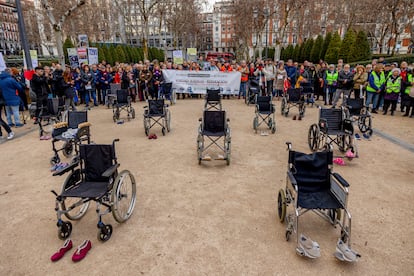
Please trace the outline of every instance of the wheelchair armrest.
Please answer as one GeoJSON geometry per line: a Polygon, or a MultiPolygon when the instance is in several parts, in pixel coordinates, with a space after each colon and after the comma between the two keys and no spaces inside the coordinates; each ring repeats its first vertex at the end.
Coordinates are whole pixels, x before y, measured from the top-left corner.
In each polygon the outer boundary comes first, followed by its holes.
{"type": "Polygon", "coordinates": [[[102,173],[102,177],[109,177],[114,174],[117,169],[120,165],[121,164],[117,163],[115,164],[109,168],[104,172],[102,173]]]}
{"type": "Polygon", "coordinates": [[[287,148],[288,146],[287,150],[291,150],[292,146],[292,143],[290,142],[286,142],[287,148]]]}
{"type": "Polygon", "coordinates": [[[296,192],[298,191],[297,181],[296,180],[291,171],[288,171],[288,177],[293,187],[294,187],[296,192]]]}
{"type": "Polygon", "coordinates": [[[344,187],[348,187],[350,186],[348,182],[340,175],[337,173],[333,173],[332,176],[344,187]]]}
{"type": "Polygon", "coordinates": [[[60,176],[64,174],[69,171],[73,170],[75,168],[79,165],[79,162],[75,162],[77,163],[73,163],[61,170],[57,171],[53,173],[53,176],[60,176]]]}

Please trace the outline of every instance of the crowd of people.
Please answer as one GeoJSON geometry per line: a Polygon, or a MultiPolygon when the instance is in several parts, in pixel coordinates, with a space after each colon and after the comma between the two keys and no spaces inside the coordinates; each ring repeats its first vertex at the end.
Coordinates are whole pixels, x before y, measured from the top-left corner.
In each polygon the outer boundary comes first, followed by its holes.
{"type": "MultiPolygon", "coordinates": [[[[389,113],[394,116],[398,102],[404,116],[414,117],[414,63],[409,66],[407,62],[395,63],[385,63],[383,59],[373,60],[371,64],[365,66],[359,65],[353,68],[341,60],[336,64],[328,64],[321,60],[317,65],[306,61],[302,65],[290,59],[286,62],[258,59],[254,62],[222,60],[213,60],[205,61],[201,55],[197,61],[185,62],[181,64],[175,64],[171,61],[161,62],[148,60],[134,64],[125,64],[117,63],[112,66],[103,61],[99,64],[86,65],[76,68],[54,64],[50,66],[38,67],[31,73],[24,73],[14,68],[8,68],[0,74],[0,110],[5,110],[7,123],[3,119],[0,111],[0,124],[8,134],[7,138],[12,139],[14,135],[11,127],[22,127],[19,111],[27,109],[27,101],[25,89],[30,89],[36,97],[36,107],[35,119],[39,118],[39,113],[42,107],[47,105],[47,99],[51,97],[61,98],[66,110],[73,110],[82,105],[87,108],[105,104],[106,94],[110,89],[111,83],[120,84],[121,89],[127,89],[133,101],[144,101],[147,97],[156,98],[162,88],[163,78],[162,70],[216,71],[227,72],[241,72],[241,83],[238,98],[245,97],[250,81],[258,82],[262,94],[271,95],[277,98],[281,96],[291,87],[310,89],[314,95],[311,101],[323,100],[325,104],[334,107],[338,105],[340,98],[351,97],[355,98],[364,97],[366,105],[375,114],[380,108],[384,115],[389,113]]],[[[182,98],[193,96],[182,94],[182,98]]]]}

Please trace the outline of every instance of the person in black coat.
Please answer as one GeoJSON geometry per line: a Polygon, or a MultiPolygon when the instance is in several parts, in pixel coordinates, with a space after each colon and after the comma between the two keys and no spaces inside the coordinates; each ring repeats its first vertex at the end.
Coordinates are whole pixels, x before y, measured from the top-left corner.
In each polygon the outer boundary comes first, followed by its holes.
{"type": "Polygon", "coordinates": [[[35,73],[31,81],[31,87],[32,91],[36,94],[36,111],[35,115],[36,119],[35,123],[38,122],[38,118],[43,105],[43,108],[47,108],[47,100],[48,94],[52,93],[51,92],[49,87],[47,78],[44,76],[44,72],[43,67],[36,67],[35,69],[35,73]]]}

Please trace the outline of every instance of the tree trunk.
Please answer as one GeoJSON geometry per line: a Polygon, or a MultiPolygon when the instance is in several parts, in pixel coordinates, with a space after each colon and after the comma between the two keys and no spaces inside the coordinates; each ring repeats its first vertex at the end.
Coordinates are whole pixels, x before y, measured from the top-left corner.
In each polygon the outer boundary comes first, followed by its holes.
{"type": "Polygon", "coordinates": [[[59,63],[63,66],[65,65],[65,55],[63,49],[62,34],[61,30],[56,30],[55,28],[54,32],[56,43],[58,54],[58,59],[59,63]]]}
{"type": "Polygon", "coordinates": [[[144,31],[143,46],[144,60],[148,60],[149,58],[148,46],[149,28],[148,23],[148,19],[144,19],[144,31]]]}

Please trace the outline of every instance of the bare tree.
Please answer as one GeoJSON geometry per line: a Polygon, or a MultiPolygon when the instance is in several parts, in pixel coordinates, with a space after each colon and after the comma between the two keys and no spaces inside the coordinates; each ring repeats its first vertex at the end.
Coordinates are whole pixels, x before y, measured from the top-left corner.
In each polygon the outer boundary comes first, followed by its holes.
{"type": "Polygon", "coordinates": [[[55,38],[58,52],[58,58],[60,63],[63,64],[65,63],[65,56],[63,52],[63,43],[62,28],[67,18],[71,16],[72,12],[80,7],[85,4],[85,0],[67,1],[63,3],[60,1],[55,1],[41,0],[42,6],[45,10],[51,24],[52,24],[55,38]]]}

